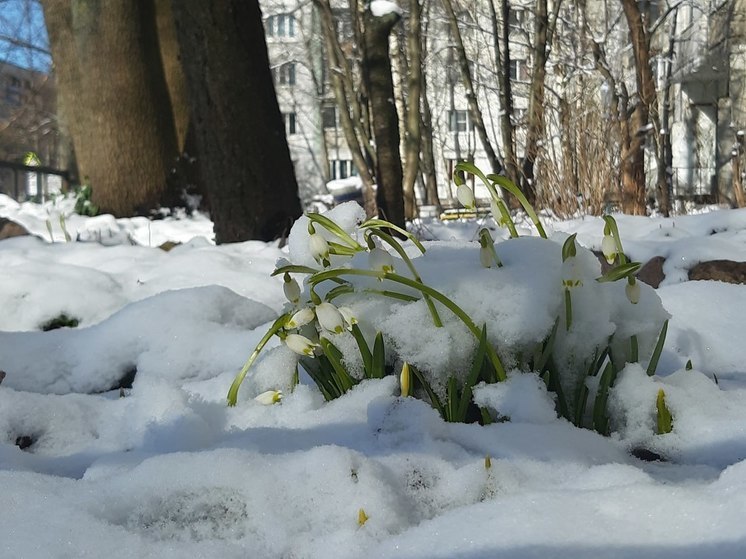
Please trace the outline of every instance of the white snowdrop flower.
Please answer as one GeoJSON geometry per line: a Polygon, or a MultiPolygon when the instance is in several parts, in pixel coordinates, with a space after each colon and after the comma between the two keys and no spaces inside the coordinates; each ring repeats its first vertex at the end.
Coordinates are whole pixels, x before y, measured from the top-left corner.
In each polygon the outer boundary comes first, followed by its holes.
{"type": "Polygon", "coordinates": [[[301,291],[298,282],[294,279],[287,273],[285,273],[284,278],[283,289],[285,296],[291,303],[295,304],[299,303],[301,291]]]}
{"type": "Polygon", "coordinates": [[[493,250],[486,246],[480,246],[480,259],[481,265],[485,268],[491,268],[497,265],[495,259],[493,250]]]}
{"type": "Polygon", "coordinates": [[[493,198],[490,201],[490,207],[493,218],[497,224],[502,223],[502,215],[499,207],[497,202],[493,198]]]}
{"type": "Polygon", "coordinates": [[[609,264],[613,264],[614,260],[616,259],[617,253],[617,248],[616,243],[611,235],[605,235],[602,241],[601,249],[604,256],[609,264]]]}
{"type": "Polygon", "coordinates": [[[457,197],[459,201],[465,208],[469,209],[473,209],[476,207],[476,203],[474,194],[471,188],[469,188],[465,183],[457,187],[457,197]]]}
{"type": "Polygon", "coordinates": [[[318,233],[314,233],[309,236],[309,248],[312,256],[317,262],[321,262],[324,260],[328,260],[329,256],[329,246],[327,241],[323,236],[318,233]]]}
{"type": "Polygon", "coordinates": [[[314,320],[315,315],[313,309],[309,307],[305,307],[294,314],[288,321],[285,325],[286,328],[292,329],[296,329],[314,320]]]}
{"type": "Polygon", "coordinates": [[[284,341],[287,347],[299,355],[309,356],[313,356],[315,347],[318,347],[311,340],[304,336],[297,334],[289,334],[285,337],[284,341]]]}
{"type": "Polygon", "coordinates": [[[359,323],[353,311],[348,307],[344,306],[337,309],[342,315],[349,328],[353,325],[359,323]]]}
{"type": "Polygon", "coordinates": [[[369,251],[369,266],[372,270],[386,273],[394,271],[394,264],[393,257],[385,250],[379,247],[375,247],[369,251]]]}
{"type": "Polygon", "coordinates": [[[641,289],[639,284],[636,280],[632,283],[628,283],[625,287],[625,292],[628,299],[632,304],[636,304],[640,301],[641,289]]]}
{"type": "Polygon", "coordinates": [[[400,375],[400,382],[401,396],[405,397],[409,396],[410,392],[411,382],[411,373],[410,368],[407,362],[404,362],[400,375]]]}
{"type": "Polygon", "coordinates": [[[344,329],[344,317],[332,303],[324,302],[316,306],[316,314],[319,323],[325,330],[336,333],[341,333],[344,329]]]}
{"type": "Polygon", "coordinates": [[[266,405],[272,405],[276,403],[280,402],[283,396],[282,392],[277,390],[269,390],[260,394],[253,399],[261,404],[266,405]]]}

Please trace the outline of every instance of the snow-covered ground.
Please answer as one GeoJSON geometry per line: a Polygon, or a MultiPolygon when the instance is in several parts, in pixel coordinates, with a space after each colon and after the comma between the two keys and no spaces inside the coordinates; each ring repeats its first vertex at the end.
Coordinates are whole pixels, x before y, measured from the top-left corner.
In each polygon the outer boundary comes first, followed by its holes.
{"type": "MultiPolygon", "coordinates": [[[[657,377],[650,378],[637,366],[627,367],[614,390],[626,423],[607,438],[555,418],[547,392],[528,375],[514,375],[495,396],[513,420],[486,426],[444,423],[430,405],[412,398],[399,398],[398,378],[365,381],[337,400],[326,404],[314,385],[303,382],[278,405],[264,406],[251,397],[278,384],[293,355],[281,347],[265,353],[243,385],[237,407],[226,407],[226,393],[237,371],[285,304],[281,277],[269,277],[277,260],[289,254],[271,243],[250,242],[216,247],[209,239],[212,225],[205,217],[119,220],[71,215],[69,205],[21,206],[0,195],[0,216],[16,220],[40,236],[0,240],[0,370],[6,371],[0,393],[0,558],[100,557],[413,558],[742,558],[746,549],[746,285],[687,281],[687,270],[700,261],[722,258],[746,262],[746,211],[722,211],[665,219],[616,216],[627,254],[639,262],[664,255],[666,279],[656,293],[672,318],[657,377]],[[653,407],[625,408],[623,402],[651,400],[662,386],[675,420],[672,434],[652,435],[653,407]],[[78,327],[41,332],[40,325],[62,314],[79,319],[78,327]],[[664,455],[669,461],[642,462],[629,452],[640,445],[664,455]],[[137,370],[132,389],[118,390],[121,379],[137,370]],[[182,243],[167,252],[156,247],[168,240],[182,243]],[[65,242],[59,213],[70,236],[78,242],[65,242]],[[369,519],[359,525],[360,508],[369,519]],[[48,218],[55,243],[49,243],[48,218]]],[[[424,233],[447,242],[427,245],[435,263],[460,249],[478,254],[477,223],[428,223],[424,233]]],[[[604,230],[600,217],[545,224],[557,240],[577,231],[580,244],[598,250],[604,230]]],[[[515,246],[532,253],[531,239],[497,243],[507,263],[515,246]]],[[[493,288],[470,286],[476,315],[493,288]]],[[[400,330],[403,347],[420,343],[418,327],[400,330]]],[[[451,278],[468,264],[443,260],[440,264],[451,278]]],[[[437,270],[423,266],[423,275],[437,280],[437,270]]]]}

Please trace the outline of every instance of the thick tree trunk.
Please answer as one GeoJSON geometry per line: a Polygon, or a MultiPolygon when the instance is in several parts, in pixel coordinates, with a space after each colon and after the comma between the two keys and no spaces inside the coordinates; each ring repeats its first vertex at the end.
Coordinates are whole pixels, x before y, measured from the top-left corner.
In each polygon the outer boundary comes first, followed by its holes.
{"type": "Polygon", "coordinates": [[[364,50],[363,69],[370,98],[371,113],[377,158],[377,194],[376,198],[379,212],[385,219],[401,227],[405,227],[405,221],[402,185],[402,168],[399,150],[400,140],[398,126],[398,118],[394,101],[394,92],[388,38],[390,33],[401,17],[396,13],[391,12],[379,17],[374,16],[368,8],[364,15],[364,50]]]}
{"type": "Polygon", "coordinates": [[[223,243],[255,239],[268,241],[286,235],[293,221],[301,214],[297,185],[271,75],[260,8],[257,0],[179,0],[173,2],[173,10],[186,79],[192,108],[191,119],[201,160],[200,165],[206,183],[217,243],[223,243]]]}
{"type": "Polygon", "coordinates": [[[123,0],[75,0],[68,2],[45,0],[43,3],[58,80],[58,87],[68,120],[81,176],[89,181],[93,189],[93,201],[101,211],[123,216],[146,212],[158,206],[166,190],[166,180],[178,151],[170,102],[160,59],[153,0],[134,2],[123,0]]]}

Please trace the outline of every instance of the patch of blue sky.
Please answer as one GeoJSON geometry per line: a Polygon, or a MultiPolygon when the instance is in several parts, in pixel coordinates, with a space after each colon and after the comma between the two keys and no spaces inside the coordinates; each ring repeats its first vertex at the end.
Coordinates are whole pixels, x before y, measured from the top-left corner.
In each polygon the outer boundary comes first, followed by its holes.
{"type": "Polygon", "coordinates": [[[38,0],[0,0],[0,64],[7,63],[37,71],[48,72],[51,67],[51,56],[49,52],[49,42],[41,6],[38,0]]]}

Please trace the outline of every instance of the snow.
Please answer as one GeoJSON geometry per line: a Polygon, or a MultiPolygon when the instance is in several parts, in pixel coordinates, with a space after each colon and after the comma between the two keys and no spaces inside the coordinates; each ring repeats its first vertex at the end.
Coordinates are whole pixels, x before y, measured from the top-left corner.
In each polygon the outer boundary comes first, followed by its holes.
{"type": "Polygon", "coordinates": [[[402,10],[398,4],[388,0],[373,0],[370,4],[370,11],[374,17],[383,17],[391,13],[395,13],[402,16],[402,10]]]}
{"type": "MultiPolygon", "coordinates": [[[[290,391],[295,355],[272,341],[242,386],[237,407],[225,406],[230,382],[275,317],[286,308],[281,277],[269,277],[279,259],[315,267],[309,251],[306,217],[294,225],[287,249],[256,241],[215,247],[207,217],[178,215],[160,220],[77,217],[66,199],[42,206],[0,198],[0,215],[24,223],[36,236],[0,240],[0,368],[7,373],[0,388],[0,506],[8,513],[0,526],[0,556],[36,559],[54,557],[461,558],[656,558],[743,557],[746,552],[746,346],[743,342],[746,286],[687,279],[687,270],[697,262],[721,258],[746,262],[746,210],[722,210],[667,219],[615,215],[627,255],[638,261],[664,255],[666,277],[660,289],[644,288],[638,306],[627,304],[622,284],[598,284],[599,263],[582,246],[599,250],[604,229],[600,217],[544,222],[551,239],[494,237],[503,268],[481,269],[475,222],[419,224],[432,240],[423,256],[411,245],[406,246],[422,277],[460,304],[489,335],[507,360],[541,340],[562,308],[561,281],[574,277],[583,283],[573,290],[575,334],[559,338],[570,373],[574,355],[630,323],[642,333],[640,349],[650,346],[664,317],[672,316],[657,376],[649,377],[638,364],[625,367],[608,397],[615,417],[610,438],[557,419],[552,397],[538,377],[509,369],[507,382],[476,387],[476,401],[511,420],[486,426],[445,423],[425,401],[400,397],[397,378],[364,381],[338,400],[326,403],[309,378],[290,391]],[[672,434],[655,435],[655,396],[662,387],[675,422],[672,434]],[[575,231],[580,245],[575,262],[555,267],[563,240],[575,231]],[[77,327],[42,332],[39,325],[64,313],[81,321],[77,327]],[[268,406],[253,400],[259,393],[282,389],[282,403],[268,406]],[[630,451],[643,448],[667,458],[666,462],[642,462],[630,451]],[[135,371],[133,387],[118,388],[125,375],[135,371]],[[156,247],[166,240],[182,243],[167,252],[156,247]],[[59,214],[74,241],[65,243],[59,214]],[[370,518],[359,526],[360,508],[370,518]],[[49,243],[48,216],[55,242],[49,243]],[[19,448],[22,436],[32,445],[19,448]]],[[[362,296],[343,300],[355,313],[388,332],[387,345],[442,380],[474,352],[474,336],[442,306],[443,329],[432,328],[427,306],[362,296]]],[[[345,203],[328,214],[349,232],[364,218],[359,206],[345,203]]],[[[353,346],[342,333],[334,340],[343,351],[353,346]]],[[[348,265],[366,267],[365,255],[357,255],[348,265]]],[[[531,233],[530,222],[519,221],[519,232],[531,233]]]]}

